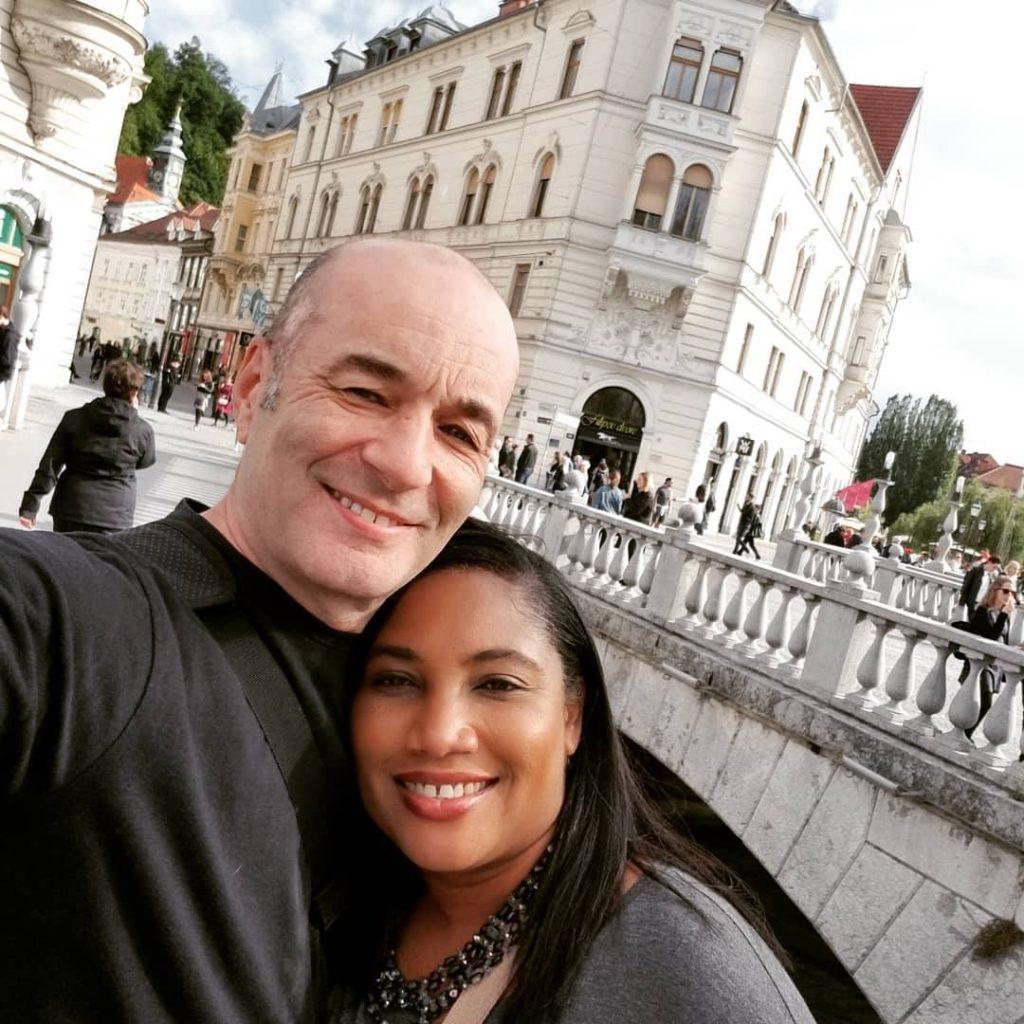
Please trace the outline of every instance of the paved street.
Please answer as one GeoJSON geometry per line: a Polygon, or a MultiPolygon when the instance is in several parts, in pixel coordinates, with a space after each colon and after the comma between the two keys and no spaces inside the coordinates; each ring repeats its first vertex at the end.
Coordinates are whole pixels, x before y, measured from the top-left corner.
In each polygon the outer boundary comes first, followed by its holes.
{"type": "MultiPolygon", "coordinates": [[[[237,460],[234,450],[234,427],[212,426],[209,417],[205,417],[198,431],[193,429],[192,399],[195,389],[188,383],[177,388],[170,412],[164,414],[145,408],[140,411],[156,432],[157,461],[154,466],[137,474],[139,495],[136,511],[136,524],[148,522],[166,515],[185,495],[211,504],[222,495],[232,477],[237,460]]],[[[54,428],[65,411],[83,404],[99,394],[98,386],[84,379],[69,387],[50,390],[34,387],[23,430],[0,432],[0,465],[3,469],[0,485],[0,526],[18,526],[18,506],[54,428]]],[[[52,521],[45,511],[39,517],[38,528],[49,529],[52,521]]]]}

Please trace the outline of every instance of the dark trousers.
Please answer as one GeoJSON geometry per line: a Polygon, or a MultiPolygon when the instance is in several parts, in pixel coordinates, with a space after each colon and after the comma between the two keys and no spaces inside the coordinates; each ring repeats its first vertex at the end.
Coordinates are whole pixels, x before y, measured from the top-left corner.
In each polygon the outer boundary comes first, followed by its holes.
{"type": "Polygon", "coordinates": [[[515,482],[525,485],[529,479],[532,473],[532,468],[523,468],[525,469],[518,470],[515,475],[515,482]]]}
{"type": "Polygon", "coordinates": [[[158,411],[163,412],[167,412],[167,406],[173,394],[176,385],[171,385],[169,386],[165,386],[161,389],[158,401],[158,411]]]}
{"type": "Polygon", "coordinates": [[[195,415],[195,425],[197,428],[200,424],[203,413],[202,407],[195,407],[194,411],[195,415]]]}
{"type": "Polygon", "coordinates": [[[755,539],[753,534],[748,534],[741,540],[737,541],[733,554],[738,555],[742,555],[746,554],[748,549],[754,555],[757,560],[760,560],[760,556],[755,546],[755,539]]]}
{"type": "Polygon", "coordinates": [[[119,532],[118,528],[98,526],[86,523],[79,522],[59,516],[53,516],[53,532],[58,533],[64,533],[81,532],[107,534],[112,533],[119,532]]]}

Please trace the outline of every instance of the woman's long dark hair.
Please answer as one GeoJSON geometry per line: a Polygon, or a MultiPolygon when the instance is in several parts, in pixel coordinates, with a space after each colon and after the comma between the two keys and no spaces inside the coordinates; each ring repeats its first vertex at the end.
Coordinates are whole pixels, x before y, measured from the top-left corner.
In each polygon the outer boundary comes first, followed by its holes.
{"type": "MultiPolygon", "coordinates": [[[[771,945],[777,946],[745,890],[713,856],[672,830],[642,791],[614,723],[599,656],[562,575],[548,563],[493,527],[472,523],[463,527],[421,576],[452,569],[478,569],[523,587],[534,601],[562,661],[567,686],[583,688],[581,740],[567,771],[565,800],[557,822],[552,854],[534,904],[535,908],[517,954],[515,980],[507,999],[506,1020],[536,1023],[554,1021],[565,1006],[589,949],[619,901],[627,862],[648,874],[663,866],[678,867],[733,901],[771,945]]],[[[353,819],[362,822],[355,844],[353,923],[339,966],[344,980],[363,993],[379,971],[388,948],[396,943],[398,929],[423,889],[419,870],[368,820],[352,781],[353,819]]],[[[345,735],[349,733],[351,705],[373,643],[401,596],[401,591],[382,605],[353,650],[344,713],[345,735]]]]}

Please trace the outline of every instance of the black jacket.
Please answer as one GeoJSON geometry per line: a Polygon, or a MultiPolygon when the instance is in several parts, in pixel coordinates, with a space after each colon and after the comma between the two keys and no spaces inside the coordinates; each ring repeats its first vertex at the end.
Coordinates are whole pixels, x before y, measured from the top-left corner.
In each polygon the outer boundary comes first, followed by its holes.
{"type": "Polygon", "coordinates": [[[12,379],[17,361],[17,355],[20,338],[19,334],[11,322],[0,326],[0,383],[12,379]]]}
{"type": "Polygon", "coordinates": [[[962,584],[960,596],[961,603],[972,612],[978,600],[985,572],[985,565],[979,564],[966,573],[962,584]]]}
{"type": "Polygon", "coordinates": [[[22,499],[20,515],[35,519],[42,498],[56,487],[49,511],[53,517],[92,526],[113,529],[126,529],[132,527],[136,497],[135,471],[152,465],[156,457],[153,429],[126,400],[103,396],[65,414],[49,443],[29,488],[22,499]]]}
{"type": "Polygon", "coordinates": [[[650,491],[641,491],[634,485],[632,492],[623,507],[623,516],[632,520],[649,525],[653,514],[655,505],[654,496],[650,491]]]}
{"type": "Polygon", "coordinates": [[[516,470],[517,474],[522,474],[533,470],[537,460],[537,447],[534,443],[529,443],[524,446],[519,455],[516,465],[516,470]]]}
{"type": "Polygon", "coordinates": [[[971,614],[969,621],[969,632],[984,639],[1008,643],[1009,629],[1009,618],[1005,612],[997,612],[994,616],[990,614],[990,609],[977,606],[971,614]]]}

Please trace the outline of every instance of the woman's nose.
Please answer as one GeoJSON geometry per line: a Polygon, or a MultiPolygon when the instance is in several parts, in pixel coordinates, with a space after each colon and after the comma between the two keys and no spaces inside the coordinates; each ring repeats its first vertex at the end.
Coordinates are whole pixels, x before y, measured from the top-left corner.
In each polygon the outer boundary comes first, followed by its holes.
{"type": "Polygon", "coordinates": [[[463,700],[457,696],[448,697],[428,696],[421,705],[408,737],[409,745],[415,752],[437,758],[443,758],[455,753],[473,753],[477,748],[477,737],[463,700]]]}

